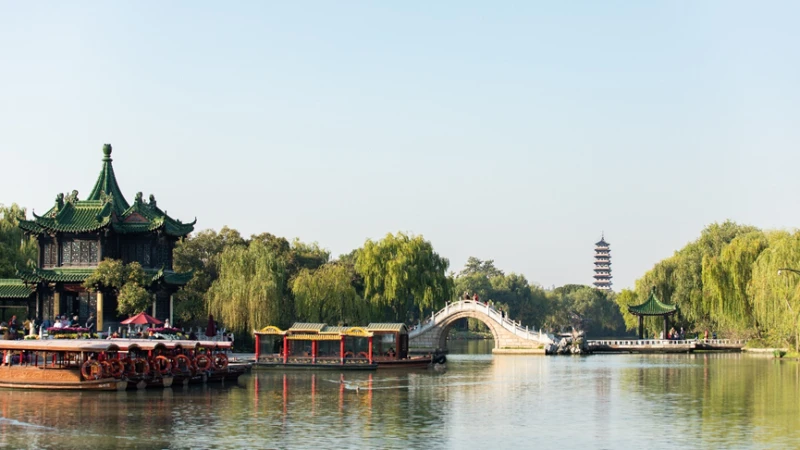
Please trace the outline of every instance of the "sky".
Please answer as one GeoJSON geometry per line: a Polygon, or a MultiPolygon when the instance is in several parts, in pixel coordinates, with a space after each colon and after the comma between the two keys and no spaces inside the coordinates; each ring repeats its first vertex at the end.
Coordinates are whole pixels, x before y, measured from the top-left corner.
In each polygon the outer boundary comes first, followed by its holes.
{"type": "Polygon", "coordinates": [[[611,245],[615,291],[629,287],[656,263],[697,238],[705,225],[730,220],[767,229],[794,229],[800,222],[797,200],[800,190],[800,35],[798,2],[723,1],[421,2],[0,2],[0,204],[16,203],[41,214],[51,207],[58,192],[89,193],[100,169],[103,143],[111,143],[118,182],[130,202],[137,191],[155,195],[161,208],[182,221],[198,220],[197,230],[236,227],[244,236],[263,232],[318,243],[337,256],[398,230],[427,238],[457,273],[472,255],[545,287],[592,282],[594,244],[603,234],[611,245]]]}

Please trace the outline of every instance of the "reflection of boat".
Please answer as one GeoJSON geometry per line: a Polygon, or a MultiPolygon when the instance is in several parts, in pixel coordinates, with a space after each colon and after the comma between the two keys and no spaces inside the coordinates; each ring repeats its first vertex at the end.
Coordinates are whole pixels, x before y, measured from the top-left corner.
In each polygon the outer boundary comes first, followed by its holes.
{"type": "Polygon", "coordinates": [[[378,369],[399,368],[426,368],[432,364],[445,364],[446,358],[444,354],[431,354],[416,356],[410,356],[408,349],[408,327],[402,323],[371,323],[365,328],[376,337],[374,344],[375,348],[375,354],[374,361],[378,363],[378,369]]]}
{"type": "Polygon", "coordinates": [[[256,348],[255,366],[263,368],[330,369],[335,370],[375,370],[378,366],[373,359],[373,334],[363,328],[351,327],[329,326],[319,323],[295,323],[292,327],[285,331],[273,326],[269,326],[255,332],[256,348]]]}
{"type": "Polygon", "coordinates": [[[119,373],[114,374],[113,361],[118,361],[114,355],[118,350],[118,346],[112,343],[101,341],[69,340],[26,340],[22,341],[0,341],[0,348],[3,364],[0,368],[0,387],[32,389],[118,390],[126,389],[127,383],[119,373]]]}

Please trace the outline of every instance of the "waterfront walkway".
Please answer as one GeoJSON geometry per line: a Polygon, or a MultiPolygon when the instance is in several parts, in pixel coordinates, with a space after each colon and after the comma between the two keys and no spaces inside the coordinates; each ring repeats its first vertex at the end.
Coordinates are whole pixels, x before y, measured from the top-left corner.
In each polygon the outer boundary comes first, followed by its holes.
{"type": "Polygon", "coordinates": [[[696,351],[741,351],[745,344],[746,340],[728,339],[702,339],[680,340],[652,339],[613,339],[609,340],[587,340],[588,350],[593,353],[690,353],[696,351]]]}

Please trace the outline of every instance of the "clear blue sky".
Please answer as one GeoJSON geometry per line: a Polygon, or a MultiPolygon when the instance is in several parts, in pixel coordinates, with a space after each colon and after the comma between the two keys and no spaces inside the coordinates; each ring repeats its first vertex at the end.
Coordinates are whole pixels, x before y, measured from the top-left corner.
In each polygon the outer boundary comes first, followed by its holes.
{"type": "Polygon", "coordinates": [[[706,224],[729,219],[766,228],[791,228],[800,224],[797,202],[800,191],[800,2],[671,1],[659,2],[191,2],[2,2],[0,12],[0,203],[17,203],[41,213],[51,206],[57,193],[76,189],[86,196],[100,168],[102,143],[112,143],[117,178],[130,201],[138,190],[154,194],[170,215],[187,221],[198,217],[198,229],[232,226],[246,235],[263,232],[319,243],[337,255],[361,246],[365,240],[401,230],[424,235],[458,272],[469,256],[495,260],[498,267],[545,286],[591,282],[593,246],[603,230],[612,247],[615,288],[628,287],[654,264],[697,237],[706,224]]]}

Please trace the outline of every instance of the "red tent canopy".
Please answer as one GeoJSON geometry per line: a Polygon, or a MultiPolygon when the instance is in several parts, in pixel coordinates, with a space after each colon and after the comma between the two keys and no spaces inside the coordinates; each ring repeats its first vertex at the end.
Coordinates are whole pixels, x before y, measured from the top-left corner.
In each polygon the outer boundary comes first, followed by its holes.
{"type": "Polygon", "coordinates": [[[122,321],[121,324],[125,325],[132,324],[138,325],[151,324],[162,324],[163,322],[151,316],[145,312],[142,312],[138,314],[127,319],[122,321]]]}

